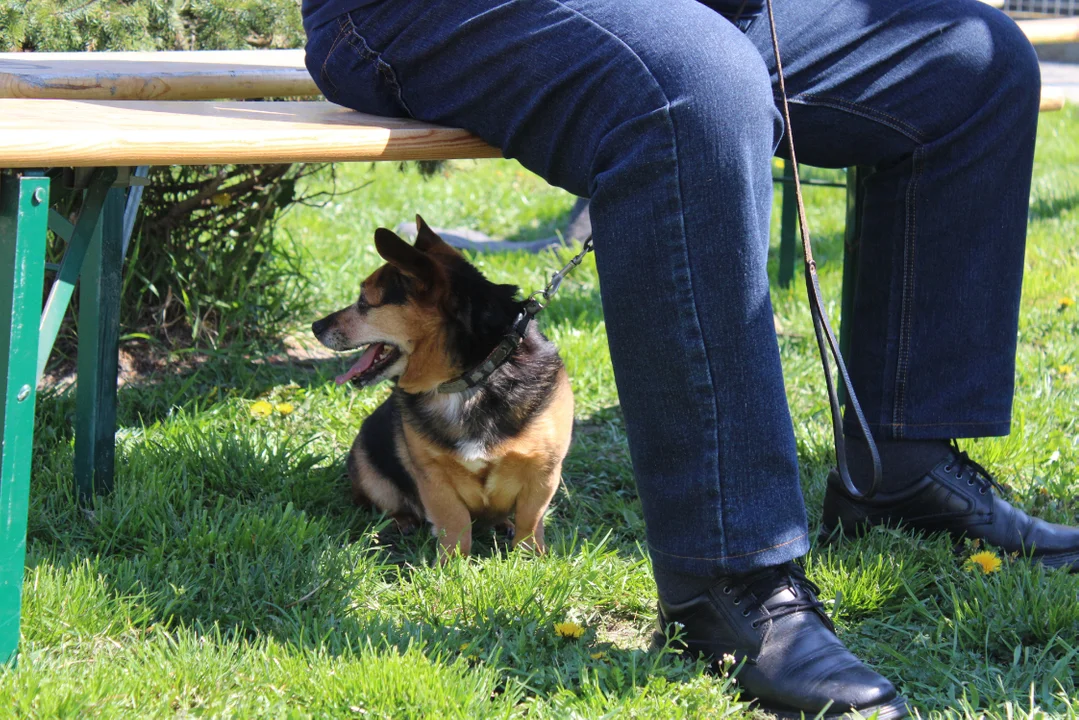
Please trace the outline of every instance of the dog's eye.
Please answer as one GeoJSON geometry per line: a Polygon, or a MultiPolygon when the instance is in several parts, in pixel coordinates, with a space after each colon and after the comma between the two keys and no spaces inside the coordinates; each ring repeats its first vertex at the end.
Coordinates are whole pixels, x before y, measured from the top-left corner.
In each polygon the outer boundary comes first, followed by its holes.
{"type": "Polygon", "coordinates": [[[367,302],[365,291],[361,291],[361,293],[356,303],[357,310],[364,311],[369,309],[372,307],[368,301],[367,302]]]}

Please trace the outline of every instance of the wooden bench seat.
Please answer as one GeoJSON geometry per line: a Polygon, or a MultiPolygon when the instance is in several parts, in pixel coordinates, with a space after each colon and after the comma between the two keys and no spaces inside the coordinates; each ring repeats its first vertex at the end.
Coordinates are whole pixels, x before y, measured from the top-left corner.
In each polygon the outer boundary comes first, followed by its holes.
{"type": "Polygon", "coordinates": [[[463,130],[445,128],[410,120],[378,117],[351,111],[324,101],[282,102],[86,101],[82,100],[0,99],[0,168],[162,165],[328,161],[364,161],[500,157],[499,151],[463,130]]]}
{"type": "MultiPolygon", "coordinates": [[[[464,130],[436,126],[412,120],[379,117],[351,111],[324,101],[289,102],[107,101],[24,99],[0,99],[0,168],[67,167],[340,161],[369,161],[500,157],[500,152],[464,130]]],[[[1062,108],[1063,97],[1046,92],[1042,98],[1042,111],[1062,108]]]]}
{"type": "Polygon", "coordinates": [[[1058,18],[1045,18],[1017,20],[1017,23],[1031,43],[1036,46],[1042,45],[1070,43],[1079,41],[1079,17],[1060,17],[1058,18]]]}

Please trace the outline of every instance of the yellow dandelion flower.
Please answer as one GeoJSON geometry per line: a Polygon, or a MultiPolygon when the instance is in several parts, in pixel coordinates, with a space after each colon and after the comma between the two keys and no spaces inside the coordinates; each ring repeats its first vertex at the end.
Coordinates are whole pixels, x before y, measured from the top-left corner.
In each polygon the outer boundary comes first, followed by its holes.
{"type": "Polygon", "coordinates": [[[232,200],[231,194],[226,192],[220,192],[212,196],[211,200],[216,207],[227,207],[231,204],[232,200]]]}
{"type": "Polygon", "coordinates": [[[464,652],[468,650],[471,645],[471,643],[467,643],[467,642],[460,645],[459,650],[460,652],[464,652]]]}
{"type": "Polygon", "coordinates": [[[576,622],[569,621],[558,623],[554,623],[554,632],[560,637],[568,639],[579,639],[584,633],[584,628],[576,622]]]}
{"type": "Polygon", "coordinates": [[[276,404],[275,408],[277,412],[283,415],[287,415],[291,414],[295,410],[292,404],[285,402],[276,404]]]}
{"type": "Polygon", "coordinates": [[[970,571],[978,569],[984,574],[989,574],[1000,570],[1001,564],[1000,558],[994,553],[990,551],[981,551],[969,557],[965,564],[965,568],[970,571]]]}
{"type": "Polygon", "coordinates": [[[1073,371],[1072,365],[1062,364],[1057,367],[1057,372],[1062,375],[1070,375],[1073,371]]]}
{"type": "Polygon", "coordinates": [[[1059,302],[1061,311],[1067,308],[1075,305],[1075,301],[1073,298],[1066,296],[1061,297],[1059,302]]]}
{"type": "Polygon", "coordinates": [[[273,411],[273,407],[268,401],[258,401],[250,406],[249,411],[252,416],[260,418],[268,417],[273,411]]]}

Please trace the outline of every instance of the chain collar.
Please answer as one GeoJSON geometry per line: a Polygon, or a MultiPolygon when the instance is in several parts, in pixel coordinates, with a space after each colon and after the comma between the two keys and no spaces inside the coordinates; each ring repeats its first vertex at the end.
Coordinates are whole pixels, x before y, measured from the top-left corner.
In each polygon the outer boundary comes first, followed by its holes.
{"type": "Polygon", "coordinates": [[[469,370],[456,379],[442,383],[436,390],[441,394],[450,394],[464,392],[487,380],[510,356],[524,340],[528,326],[534,317],[545,308],[560,286],[566,275],[580,264],[585,256],[594,249],[591,233],[585,240],[581,251],[557,272],[553,274],[551,279],[544,288],[531,294],[526,301],[524,307],[515,319],[509,331],[487,357],[478,365],[469,370]]]}

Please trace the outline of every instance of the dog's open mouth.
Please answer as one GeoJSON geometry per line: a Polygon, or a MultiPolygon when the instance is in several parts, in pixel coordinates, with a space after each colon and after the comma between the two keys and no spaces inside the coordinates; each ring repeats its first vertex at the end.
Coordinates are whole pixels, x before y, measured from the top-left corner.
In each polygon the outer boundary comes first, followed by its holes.
{"type": "Polygon", "coordinates": [[[374,342],[367,347],[357,361],[344,373],[336,377],[336,383],[340,385],[349,382],[359,387],[365,386],[378,377],[380,373],[394,363],[402,355],[398,348],[388,343],[374,342]]]}

